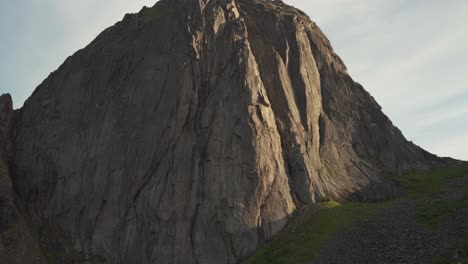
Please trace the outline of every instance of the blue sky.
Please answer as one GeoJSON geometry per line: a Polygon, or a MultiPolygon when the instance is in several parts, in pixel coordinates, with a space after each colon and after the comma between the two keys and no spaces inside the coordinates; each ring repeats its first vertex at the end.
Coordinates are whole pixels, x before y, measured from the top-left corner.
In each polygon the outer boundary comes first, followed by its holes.
{"type": "MultiPolygon", "coordinates": [[[[326,0],[284,0],[306,12],[322,29],[346,64],[352,77],[369,91],[381,105],[384,111],[403,132],[408,139],[436,154],[468,160],[468,29],[468,1],[462,0],[326,0]]],[[[139,11],[143,5],[152,6],[155,0],[103,0],[97,1],[85,0],[75,1],[53,0],[25,0],[21,1],[0,1],[0,93],[11,92],[16,107],[20,107],[36,86],[63,62],[65,58],[86,45],[104,29],[122,19],[124,14],[139,11]]]]}

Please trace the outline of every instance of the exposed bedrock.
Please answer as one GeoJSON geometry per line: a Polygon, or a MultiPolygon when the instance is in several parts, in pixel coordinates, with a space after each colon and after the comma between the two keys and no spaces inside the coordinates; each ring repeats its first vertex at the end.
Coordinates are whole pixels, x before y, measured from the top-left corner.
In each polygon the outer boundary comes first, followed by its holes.
{"type": "Polygon", "coordinates": [[[235,263],[271,239],[286,225],[291,214],[296,208],[319,201],[356,199],[377,200],[397,195],[400,189],[392,183],[391,176],[415,169],[424,169],[444,162],[435,156],[410,143],[382,112],[380,107],[368,93],[348,75],[346,68],[318,27],[304,13],[278,1],[256,0],[215,1],[163,0],[137,14],[127,15],[122,21],[107,29],[90,44],[67,59],[62,66],[44,81],[16,114],[14,129],[14,186],[21,203],[38,232],[43,246],[52,252],[63,251],[84,260],[105,259],[109,263],[235,263]]]}

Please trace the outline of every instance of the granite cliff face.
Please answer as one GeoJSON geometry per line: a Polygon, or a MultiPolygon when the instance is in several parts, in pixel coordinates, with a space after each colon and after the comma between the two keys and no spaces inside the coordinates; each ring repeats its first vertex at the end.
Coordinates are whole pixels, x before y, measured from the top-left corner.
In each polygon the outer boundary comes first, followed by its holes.
{"type": "Polygon", "coordinates": [[[45,260],[41,251],[40,246],[34,234],[30,229],[23,212],[16,206],[15,200],[16,196],[13,188],[9,166],[12,161],[14,151],[12,141],[13,118],[14,118],[12,101],[10,95],[2,95],[0,98],[0,262],[12,264],[29,264],[44,263],[45,260]]]}
{"type": "Polygon", "coordinates": [[[390,177],[414,169],[424,169],[443,162],[409,142],[382,112],[375,100],[347,74],[346,68],[318,27],[303,13],[278,1],[256,0],[163,0],[137,14],[130,15],[98,36],[92,43],[72,56],[43,82],[15,115],[13,145],[15,150],[10,166],[18,201],[38,233],[41,246],[60,261],[81,262],[105,261],[109,263],[235,263],[275,236],[286,224],[293,211],[302,206],[324,200],[378,200],[397,195],[399,190],[390,177]]]}

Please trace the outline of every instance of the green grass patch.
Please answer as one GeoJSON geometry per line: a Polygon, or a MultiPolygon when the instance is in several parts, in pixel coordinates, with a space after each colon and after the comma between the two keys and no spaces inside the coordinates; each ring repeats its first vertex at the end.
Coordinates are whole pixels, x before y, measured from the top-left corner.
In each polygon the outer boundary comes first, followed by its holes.
{"type": "Polygon", "coordinates": [[[461,198],[463,199],[452,201],[421,201],[416,207],[416,218],[417,222],[426,226],[430,228],[435,228],[446,218],[456,211],[462,209],[468,209],[468,197],[461,198]]]}
{"type": "MultiPolygon", "coordinates": [[[[296,214],[294,221],[274,240],[264,246],[253,256],[242,262],[246,264],[273,264],[287,263],[291,264],[310,263],[314,262],[331,236],[340,230],[352,228],[357,221],[368,218],[389,206],[391,202],[361,203],[357,202],[341,204],[336,202],[319,203],[310,208],[296,214]]],[[[455,201],[431,200],[431,195],[440,192],[448,180],[463,176],[468,174],[468,165],[465,163],[459,167],[443,168],[421,173],[413,173],[402,176],[396,179],[406,188],[406,194],[404,198],[414,199],[416,203],[416,217],[417,222],[431,227],[439,224],[441,220],[456,210],[468,207],[468,197],[455,201]]],[[[323,167],[331,174],[329,168],[323,167]]]]}
{"type": "Polygon", "coordinates": [[[385,207],[388,203],[348,203],[342,204],[335,202],[328,202],[324,203],[319,203],[309,210],[308,214],[299,216],[286,231],[281,234],[273,241],[261,248],[255,255],[243,262],[245,264],[263,264],[288,263],[292,264],[297,263],[310,263],[318,257],[324,245],[335,232],[343,228],[352,226],[358,220],[373,215],[379,210],[385,207]],[[295,226],[297,220],[300,224],[295,226]]]}
{"type": "Polygon", "coordinates": [[[422,173],[413,173],[400,177],[399,180],[406,189],[407,195],[408,197],[416,199],[416,221],[425,226],[431,228],[436,228],[441,222],[444,219],[457,210],[465,208],[468,208],[468,196],[458,200],[449,200],[431,199],[431,195],[435,194],[441,191],[443,187],[449,180],[468,175],[468,165],[465,163],[457,167],[435,169],[431,171],[422,173]]]}
{"type": "Polygon", "coordinates": [[[440,168],[432,170],[427,172],[419,173],[413,173],[402,176],[397,179],[406,189],[407,194],[410,198],[425,197],[435,193],[440,192],[445,183],[449,180],[454,178],[463,176],[468,174],[468,167],[467,163],[457,167],[445,168],[440,168]]]}

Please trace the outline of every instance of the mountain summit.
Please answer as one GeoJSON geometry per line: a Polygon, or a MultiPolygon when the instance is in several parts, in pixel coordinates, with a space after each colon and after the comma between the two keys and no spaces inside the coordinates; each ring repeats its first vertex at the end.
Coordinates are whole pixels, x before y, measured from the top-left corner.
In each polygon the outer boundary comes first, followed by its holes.
{"type": "Polygon", "coordinates": [[[126,15],[122,21],[107,29],[90,44],[70,57],[35,90],[22,109],[15,111],[12,128],[13,156],[10,160],[10,173],[19,206],[27,217],[43,251],[64,263],[104,261],[108,263],[235,263],[248,256],[283,229],[296,209],[321,201],[338,200],[382,200],[399,194],[400,190],[391,177],[412,170],[426,169],[445,162],[408,141],[383,113],[374,99],[348,75],[345,65],[335,53],[325,35],[304,13],[279,1],[257,0],[162,0],[151,8],[145,8],[137,14],[126,15]]]}

